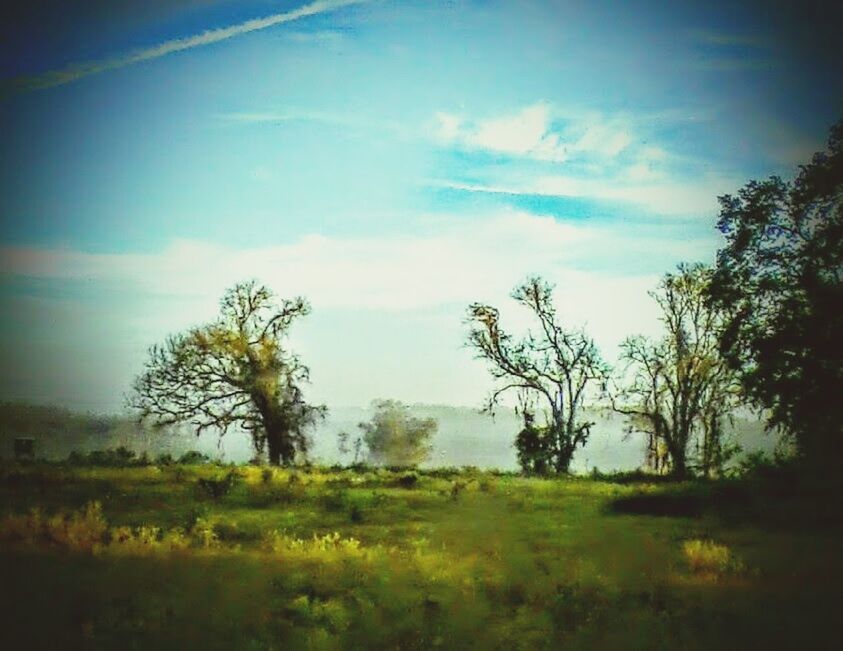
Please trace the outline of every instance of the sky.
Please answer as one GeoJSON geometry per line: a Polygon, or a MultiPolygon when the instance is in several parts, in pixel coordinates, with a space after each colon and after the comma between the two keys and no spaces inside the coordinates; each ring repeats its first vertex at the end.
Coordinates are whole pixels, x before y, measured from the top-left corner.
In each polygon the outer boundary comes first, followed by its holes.
{"type": "Polygon", "coordinates": [[[681,261],[712,263],[721,241],[715,228],[719,195],[736,192],[748,179],[789,175],[824,145],[830,125],[843,116],[843,54],[839,40],[840,12],[825,2],[477,2],[156,0],[38,1],[4,11],[0,42],[0,397],[95,411],[119,411],[150,346],[170,334],[213,320],[223,290],[242,280],[257,278],[283,297],[305,295],[314,310],[293,327],[291,345],[312,369],[307,398],[330,405],[365,405],[375,398],[478,407],[493,385],[484,365],[466,346],[466,306],[478,300],[500,307],[504,326],[521,333],[530,322],[507,295],[531,273],[555,282],[558,311],[565,325],[586,328],[610,363],[617,360],[619,341],[631,334],[659,335],[660,323],[648,291],[681,261]]]}

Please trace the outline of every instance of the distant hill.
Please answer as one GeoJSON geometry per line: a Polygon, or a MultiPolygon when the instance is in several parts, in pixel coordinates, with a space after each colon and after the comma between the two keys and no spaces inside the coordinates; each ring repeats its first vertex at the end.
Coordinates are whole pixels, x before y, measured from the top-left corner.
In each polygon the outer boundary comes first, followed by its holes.
{"type": "MultiPolygon", "coordinates": [[[[248,434],[232,430],[222,439],[210,432],[198,438],[187,430],[159,432],[141,428],[133,418],[79,413],[62,408],[0,402],[0,456],[8,458],[13,455],[13,439],[19,436],[36,438],[36,456],[53,459],[66,458],[72,450],[87,451],[124,445],[138,453],[147,452],[151,457],[166,451],[176,455],[191,448],[225,461],[246,462],[254,456],[248,434]]],[[[414,416],[435,418],[440,426],[433,440],[433,454],[426,466],[472,466],[513,470],[518,468],[513,442],[522,422],[511,410],[503,409],[493,418],[472,408],[440,405],[411,405],[410,410],[414,416]]],[[[596,410],[587,412],[587,417],[596,422],[589,443],[575,454],[572,471],[587,472],[596,467],[603,471],[636,469],[642,463],[644,447],[643,434],[625,434],[625,419],[619,415],[596,410]]],[[[326,464],[352,462],[352,455],[341,455],[337,446],[339,432],[346,431],[354,438],[359,435],[358,423],[371,419],[372,409],[359,407],[334,407],[329,410],[328,417],[312,434],[311,458],[326,464]]],[[[762,423],[750,418],[737,418],[732,433],[747,451],[773,449],[776,439],[763,433],[762,423]]]]}

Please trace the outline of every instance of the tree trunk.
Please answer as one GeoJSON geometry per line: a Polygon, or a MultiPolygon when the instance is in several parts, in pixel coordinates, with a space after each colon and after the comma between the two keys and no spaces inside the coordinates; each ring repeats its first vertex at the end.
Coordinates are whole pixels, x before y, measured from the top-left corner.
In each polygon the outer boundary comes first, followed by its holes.
{"type": "Polygon", "coordinates": [[[275,466],[292,463],[295,455],[295,450],[289,436],[289,432],[282,419],[272,417],[265,420],[264,425],[266,432],[268,459],[270,464],[275,466]]]}
{"type": "Polygon", "coordinates": [[[554,465],[554,469],[557,474],[568,474],[574,451],[574,446],[572,445],[571,438],[564,426],[557,426],[556,447],[554,465]]]}
{"type": "Polygon", "coordinates": [[[267,447],[269,464],[275,466],[280,465],[281,453],[277,435],[275,437],[267,430],[267,447]]]}
{"type": "Polygon", "coordinates": [[[673,445],[669,447],[671,459],[671,474],[678,479],[685,479],[688,475],[688,471],[686,463],[686,458],[685,449],[682,447],[673,445]]]}

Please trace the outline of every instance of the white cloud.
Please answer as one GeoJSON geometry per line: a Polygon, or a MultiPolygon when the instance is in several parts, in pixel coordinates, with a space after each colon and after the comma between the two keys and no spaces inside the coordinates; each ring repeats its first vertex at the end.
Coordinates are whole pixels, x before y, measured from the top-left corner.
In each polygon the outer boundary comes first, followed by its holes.
{"type": "Polygon", "coordinates": [[[572,151],[587,153],[609,158],[613,158],[627,148],[633,141],[632,135],[624,126],[616,121],[607,122],[599,119],[593,119],[582,135],[572,146],[572,151]]]}
{"type": "Polygon", "coordinates": [[[454,141],[459,137],[462,121],[460,117],[449,113],[440,112],[435,115],[437,123],[437,135],[440,140],[447,143],[454,141]]]}
{"type": "MultiPolygon", "coordinates": [[[[606,248],[609,235],[599,230],[565,224],[554,219],[517,211],[504,211],[491,217],[456,219],[430,218],[431,235],[411,237],[391,236],[340,238],[310,235],[289,244],[242,250],[202,242],[178,241],[159,253],[129,254],[88,253],[70,250],[3,248],[0,273],[40,278],[117,283],[129,292],[175,298],[183,310],[180,324],[201,305],[208,311],[225,288],[244,278],[257,277],[283,295],[303,294],[321,309],[407,311],[423,311],[451,305],[463,306],[474,300],[505,301],[513,285],[534,272],[560,284],[560,296],[565,296],[566,312],[575,323],[600,324],[613,345],[621,335],[616,318],[605,318],[604,311],[617,310],[617,288],[629,297],[631,314],[647,314],[640,306],[648,301],[645,291],[653,284],[652,276],[594,273],[577,269],[579,262],[606,248]]],[[[629,324],[621,324],[624,334],[629,324]]]]}
{"type": "Polygon", "coordinates": [[[468,120],[460,116],[445,112],[436,113],[436,136],[439,141],[471,150],[481,150],[558,163],[564,162],[574,156],[584,158],[613,159],[635,142],[630,127],[620,118],[606,119],[599,115],[569,116],[563,129],[554,127],[555,112],[550,105],[540,101],[515,113],[477,121],[468,120]]]}
{"type": "Polygon", "coordinates": [[[471,147],[522,156],[529,156],[544,160],[555,160],[560,161],[565,159],[564,149],[560,147],[558,134],[548,133],[549,110],[546,104],[536,104],[521,111],[516,115],[497,118],[479,122],[474,129],[463,134],[463,141],[471,147]]]}
{"type": "Polygon", "coordinates": [[[17,79],[13,83],[18,89],[34,89],[47,88],[62,85],[87,76],[158,58],[173,53],[219,42],[237,36],[315,15],[332,11],[369,0],[317,0],[294,10],[270,15],[263,18],[252,19],[238,24],[216,29],[208,30],[196,35],[170,40],[151,47],[140,49],[123,56],[72,65],[63,69],[17,79]]]}
{"type": "Polygon", "coordinates": [[[648,170],[634,166],[627,172],[628,179],[617,179],[613,182],[575,178],[561,175],[540,177],[524,191],[541,195],[583,197],[631,203],[661,215],[715,215],[718,209],[717,196],[732,191],[736,187],[734,181],[726,178],[705,178],[693,183],[667,180],[659,180],[659,176],[648,170]]]}
{"type": "Polygon", "coordinates": [[[93,253],[64,249],[0,248],[0,273],[39,280],[38,286],[72,280],[84,295],[18,300],[6,314],[15,318],[15,340],[6,344],[40,360],[44,350],[54,351],[33,370],[26,386],[59,400],[119,405],[119,398],[142,363],[145,349],[170,333],[214,319],[221,293],[236,282],[255,277],[282,296],[305,295],[313,304],[313,314],[294,330],[293,347],[311,364],[314,380],[312,399],[333,404],[364,404],[374,396],[447,403],[479,404],[490,383],[484,368],[465,348],[465,306],[476,300],[499,306],[506,329],[520,331],[530,325],[528,314],[508,297],[513,287],[530,274],[539,274],[556,284],[555,296],[561,319],[571,327],[584,325],[610,361],[623,337],[633,333],[658,334],[660,327],[655,305],[646,293],[656,285],[659,274],[643,270],[640,261],[655,251],[670,251],[666,258],[697,259],[705,243],[631,236],[595,227],[563,223],[551,217],[507,210],[498,213],[465,217],[446,215],[423,217],[426,233],[412,236],[329,237],[313,234],[289,243],[242,249],[195,241],[176,241],[160,252],[123,254],[93,253]],[[52,385],[56,359],[68,370],[59,386],[52,385]],[[93,368],[101,368],[108,382],[88,382],[93,368]],[[61,321],[61,334],[50,325],[61,321]],[[107,349],[97,346],[99,340],[109,342],[107,349]]]}
{"type": "Polygon", "coordinates": [[[491,286],[503,291],[519,276],[538,268],[547,269],[564,259],[571,246],[588,238],[588,233],[548,218],[508,210],[488,220],[469,219],[442,231],[443,221],[435,221],[436,233],[429,236],[334,238],[310,234],[291,244],[241,250],[196,241],[177,241],[164,251],[153,254],[104,254],[73,251],[6,248],[3,255],[0,271],[34,277],[124,281],[154,293],[192,296],[217,293],[225,286],[245,276],[258,276],[287,293],[303,293],[326,307],[360,307],[391,310],[420,309],[456,301],[464,301],[478,291],[491,286]]]}
{"type": "Polygon", "coordinates": [[[565,160],[566,155],[558,134],[549,132],[549,107],[543,102],[522,109],[518,113],[475,122],[466,121],[462,117],[444,112],[436,113],[437,137],[440,142],[455,144],[468,149],[481,150],[559,162],[565,160]]]}

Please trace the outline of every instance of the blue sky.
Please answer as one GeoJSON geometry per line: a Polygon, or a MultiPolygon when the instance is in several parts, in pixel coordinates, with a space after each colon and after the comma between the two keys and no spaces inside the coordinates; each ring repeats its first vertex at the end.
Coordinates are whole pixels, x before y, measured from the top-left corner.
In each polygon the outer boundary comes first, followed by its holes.
{"type": "MultiPolygon", "coordinates": [[[[117,409],[148,348],[167,333],[212,319],[222,290],[239,280],[256,276],[282,295],[305,294],[313,302],[313,314],[295,327],[294,342],[312,368],[311,397],[332,404],[365,404],[375,398],[477,405],[490,387],[482,365],[462,346],[466,303],[480,299],[505,307],[509,289],[532,272],[557,282],[560,312],[570,325],[585,325],[612,362],[623,335],[659,330],[648,293],[661,274],[682,260],[711,262],[720,241],[714,229],[718,194],[735,191],[750,178],[790,174],[825,142],[828,127],[842,114],[841,53],[834,39],[838,17],[829,4],[652,2],[299,2],[186,0],[181,2],[36,3],[5,20],[0,50],[0,121],[4,131],[0,191],[0,277],[2,374],[0,396],[100,410],[117,409]]],[[[503,312],[515,328],[526,325],[521,314],[503,312]]]]}

